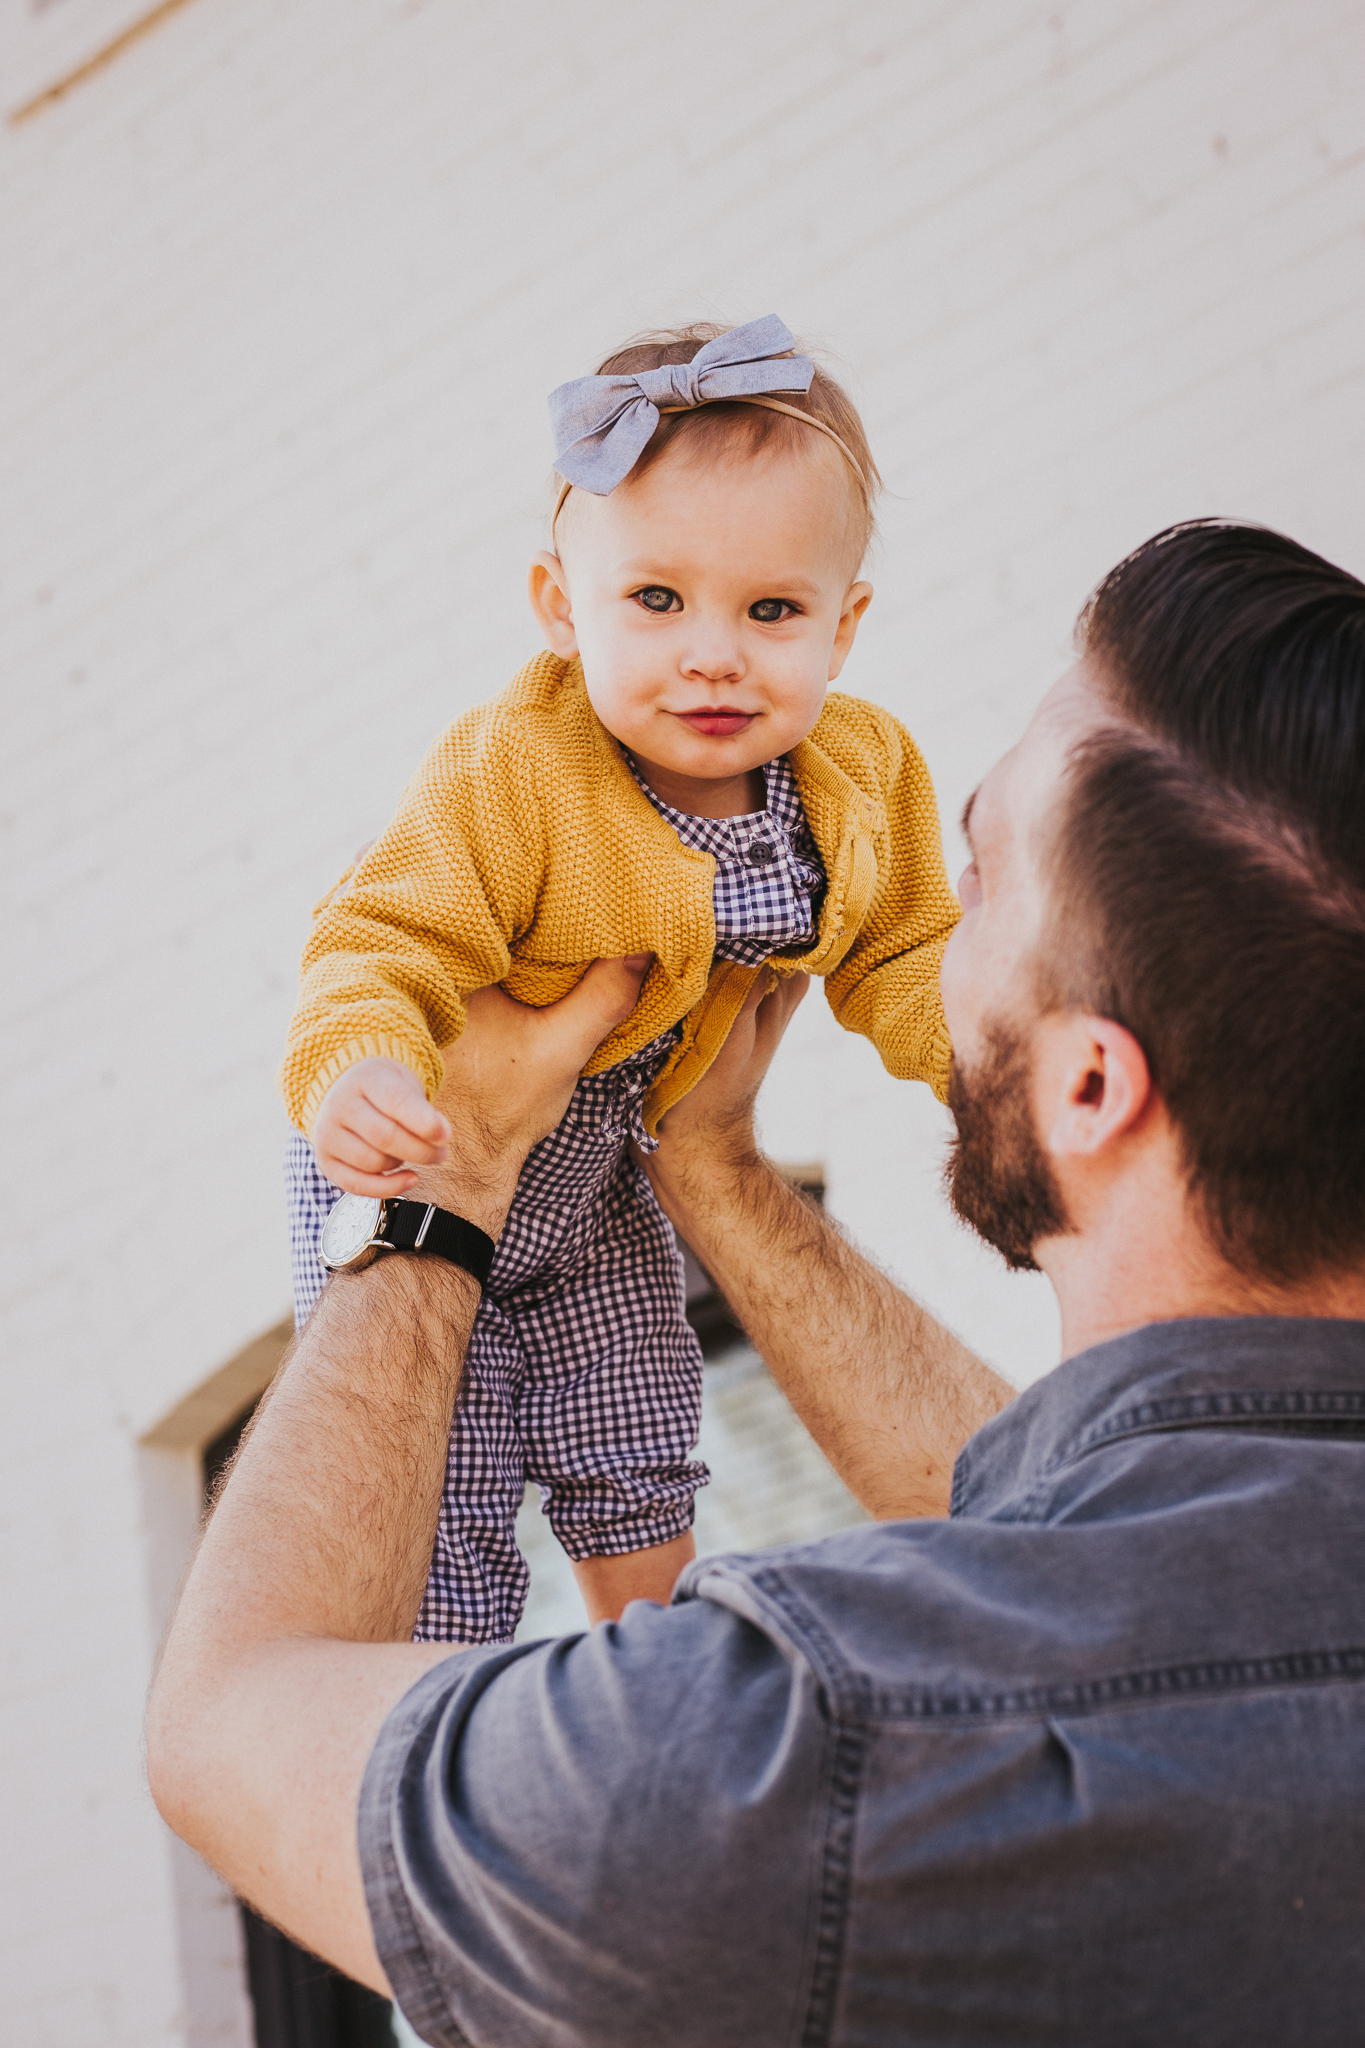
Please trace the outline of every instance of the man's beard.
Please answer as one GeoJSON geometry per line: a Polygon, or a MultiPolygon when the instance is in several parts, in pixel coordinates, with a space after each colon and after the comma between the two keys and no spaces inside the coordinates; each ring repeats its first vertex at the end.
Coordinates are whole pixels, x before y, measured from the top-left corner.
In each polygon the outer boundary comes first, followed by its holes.
{"type": "Polygon", "coordinates": [[[945,1171],[945,1186],[954,1212],[1002,1256],[1012,1270],[1037,1271],[1033,1250],[1040,1240],[1072,1230],[1061,1192],[1036,1132],[1031,1103],[1031,1066],[1024,1038],[1017,1030],[998,1021],[987,1029],[983,1055],[969,1074],[953,1059],[947,1100],[958,1126],[945,1171]]]}

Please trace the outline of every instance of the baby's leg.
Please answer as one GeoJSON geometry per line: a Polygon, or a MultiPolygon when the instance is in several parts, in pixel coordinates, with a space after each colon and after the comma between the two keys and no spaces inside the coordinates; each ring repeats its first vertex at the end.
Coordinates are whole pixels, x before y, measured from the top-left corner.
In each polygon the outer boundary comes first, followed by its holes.
{"type": "Polygon", "coordinates": [[[318,1251],[318,1240],[327,1216],[342,1192],[322,1175],[311,1146],[298,1132],[292,1134],[287,1145],[284,1166],[296,1329],[301,1329],[321,1292],[327,1276],[318,1251]]]}
{"type": "Polygon", "coordinates": [[[482,1644],[510,1640],[521,1618],[529,1585],[529,1571],[515,1541],[515,1522],[525,1487],[523,1455],[515,1416],[525,1364],[516,1333],[499,1302],[484,1297],[471,1332],[459,1402],[454,1417],[445,1484],[428,1582],[413,1639],[482,1644]]]}
{"type": "Polygon", "coordinates": [[[710,1476],[692,1455],[700,1428],[702,1365],[699,1345],[685,1318],[682,1265],[674,1236],[643,1174],[624,1156],[604,1193],[603,1227],[579,1266],[550,1289],[532,1290],[508,1300],[527,1359],[519,1416],[528,1474],[546,1490],[546,1513],[575,1570],[592,1619],[618,1613],[631,1598],[668,1599],[678,1572],[695,1552],[691,1532],[694,1493],[710,1476]]]}
{"type": "Polygon", "coordinates": [[[633,1600],[650,1600],[662,1605],[668,1604],[681,1571],[696,1555],[696,1542],[690,1529],[685,1534],[661,1545],[622,1556],[591,1557],[573,1563],[572,1567],[591,1626],[602,1619],[617,1620],[633,1600]]]}

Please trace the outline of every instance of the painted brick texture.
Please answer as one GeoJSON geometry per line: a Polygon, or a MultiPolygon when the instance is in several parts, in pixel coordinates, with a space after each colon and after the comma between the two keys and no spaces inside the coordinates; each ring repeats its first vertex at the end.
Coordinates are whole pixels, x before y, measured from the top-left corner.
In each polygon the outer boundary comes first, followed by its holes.
{"type": "MultiPolygon", "coordinates": [[[[191,1899],[140,1784],[139,1715],[157,1626],[140,1435],[287,1307],[274,1076],[310,904],[389,811],[432,733],[494,689],[536,648],[521,588],[547,503],[546,391],[637,328],[701,314],[741,320],[774,309],[847,369],[888,484],[873,606],[845,681],[903,717],[924,747],[949,819],[1065,661],[1072,617],[1098,574],[1167,520],[1215,510],[1269,520],[1358,570],[1365,564],[1365,18],[1355,0],[897,0],[897,5],[635,0],[488,9],[457,0],[194,0],[98,76],[0,138],[3,749],[5,1230],[4,1641],[6,1826],[0,2036],[42,2048],[243,2040],[228,1916],[191,1899]]],[[[937,1191],[945,1120],[923,1090],[897,1087],[811,996],[765,1094],[765,1132],[778,1157],[824,1161],[833,1208],[872,1251],[1020,1380],[1055,1356],[1055,1319],[1039,1283],[1008,1278],[946,1218],[937,1191]]]]}

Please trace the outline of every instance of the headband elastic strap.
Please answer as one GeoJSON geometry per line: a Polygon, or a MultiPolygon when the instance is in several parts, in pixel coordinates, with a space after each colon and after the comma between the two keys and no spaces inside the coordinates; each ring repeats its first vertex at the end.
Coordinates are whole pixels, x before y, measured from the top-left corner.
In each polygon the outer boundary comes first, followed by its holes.
{"type": "MultiPolygon", "coordinates": [[[[853,469],[865,493],[870,496],[868,481],[857,458],[849,447],[833,429],[811,414],[777,399],[750,395],[703,400],[700,404],[733,403],[757,405],[786,414],[823,433],[839,448],[853,469]]],[[[551,522],[551,538],[553,542],[555,524],[573,484],[565,482],[557,499],[551,522]]],[[[700,410],[699,406],[668,406],[657,408],[662,415],[700,410]]]]}

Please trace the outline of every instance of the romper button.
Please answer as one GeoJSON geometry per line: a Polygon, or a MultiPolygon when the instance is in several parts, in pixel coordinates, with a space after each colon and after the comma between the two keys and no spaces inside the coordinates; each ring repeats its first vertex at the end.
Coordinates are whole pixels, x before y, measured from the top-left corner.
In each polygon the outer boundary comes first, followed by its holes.
{"type": "Polygon", "coordinates": [[[776,850],[772,842],[760,838],[751,842],[746,850],[745,857],[747,863],[755,867],[762,867],[770,864],[775,857],[776,850]]]}

